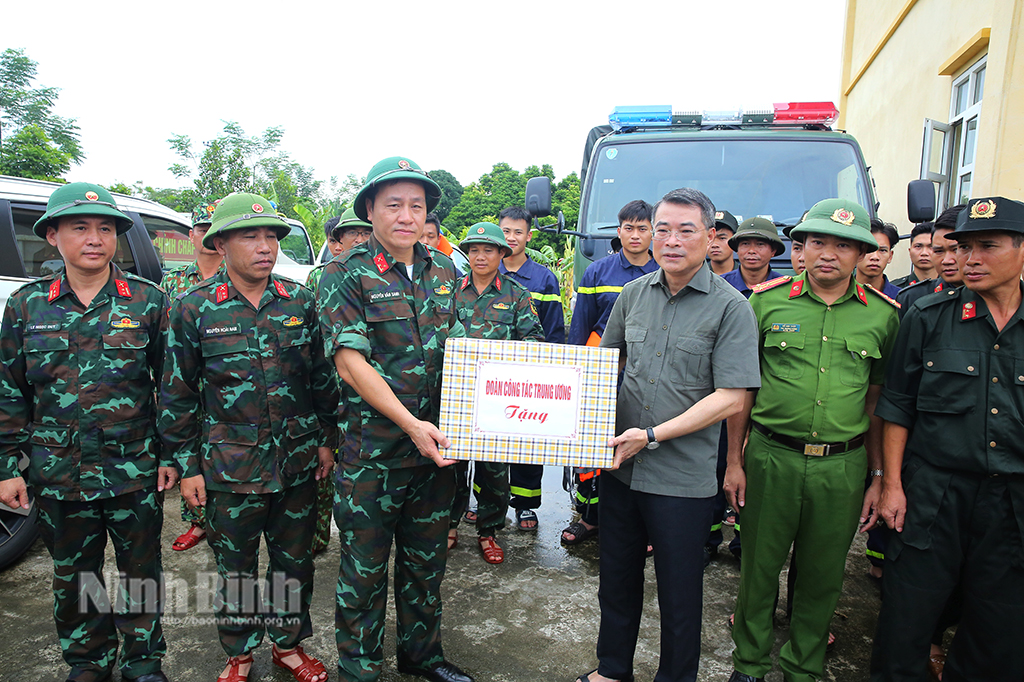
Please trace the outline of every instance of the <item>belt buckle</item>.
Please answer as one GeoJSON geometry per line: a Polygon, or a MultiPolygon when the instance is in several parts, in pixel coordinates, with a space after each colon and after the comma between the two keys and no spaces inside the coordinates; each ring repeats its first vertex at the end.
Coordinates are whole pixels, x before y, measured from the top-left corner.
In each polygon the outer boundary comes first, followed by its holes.
{"type": "Polygon", "coordinates": [[[827,445],[823,444],[805,444],[803,455],[810,456],[814,456],[818,457],[827,455],[827,445]]]}

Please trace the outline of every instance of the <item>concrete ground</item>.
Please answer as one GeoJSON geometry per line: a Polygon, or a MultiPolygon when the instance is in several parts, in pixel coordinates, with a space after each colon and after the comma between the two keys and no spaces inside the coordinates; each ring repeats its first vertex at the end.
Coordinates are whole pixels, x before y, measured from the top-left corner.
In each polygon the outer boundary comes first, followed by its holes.
{"type": "MultiPolygon", "coordinates": [[[[595,648],[598,621],[598,544],[591,541],[573,549],[560,546],[560,530],[572,519],[567,495],[561,488],[561,469],[548,467],[544,481],[544,500],[537,534],[508,529],[498,537],[506,552],[506,562],[496,567],[484,563],[471,529],[465,529],[460,544],[451,554],[443,590],[444,606],[443,636],[446,656],[481,682],[570,682],[596,667],[595,648]]],[[[61,680],[67,675],[52,622],[51,559],[39,540],[21,561],[0,573],[0,680],[61,680]]],[[[181,579],[189,587],[188,604],[165,616],[164,629],[169,648],[164,667],[172,681],[214,680],[225,661],[211,620],[196,616],[196,581],[216,570],[211,552],[205,543],[185,553],[170,551],[170,542],[186,528],[178,513],[177,492],[165,503],[164,564],[169,579],[181,579]]],[[[825,679],[842,682],[866,679],[880,591],[866,575],[863,535],[857,537],[848,556],[845,587],[832,624],[838,642],[829,654],[825,679]]],[[[730,673],[732,644],[727,623],[738,587],[739,563],[725,549],[705,572],[701,668],[698,680],[726,682],[730,673]]],[[[312,610],[314,636],[305,642],[306,651],[323,659],[333,681],[337,676],[333,623],[335,587],[339,557],[336,531],[329,548],[316,558],[317,575],[312,610]]],[[[658,613],[653,562],[648,562],[645,609],[635,660],[635,677],[642,682],[652,681],[657,668],[659,645],[658,613]]],[[[293,678],[285,671],[272,666],[268,642],[258,649],[250,680],[288,682],[293,678]]],[[[394,610],[389,608],[383,681],[414,680],[395,671],[394,610]]],[[[774,657],[788,630],[779,623],[774,657]]],[[[766,678],[772,682],[783,680],[777,667],[766,678]]],[[[108,546],[109,566],[114,562],[108,546]]]]}

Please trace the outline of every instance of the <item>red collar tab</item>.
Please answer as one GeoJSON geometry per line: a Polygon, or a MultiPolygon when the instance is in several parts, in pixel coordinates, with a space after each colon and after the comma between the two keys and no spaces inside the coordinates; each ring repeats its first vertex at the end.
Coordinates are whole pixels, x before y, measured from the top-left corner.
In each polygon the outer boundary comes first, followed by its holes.
{"type": "Polygon", "coordinates": [[[469,275],[465,275],[461,283],[460,290],[464,290],[468,287],[470,280],[470,279],[469,275]]]}
{"type": "Polygon", "coordinates": [[[867,305],[867,298],[866,293],[863,287],[858,283],[856,286],[857,297],[861,302],[862,304],[867,305]]]}
{"type": "Polygon", "coordinates": [[[277,280],[273,281],[277,294],[283,298],[290,299],[290,296],[281,282],[277,280]]]}
{"type": "Polygon", "coordinates": [[[789,298],[793,298],[799,296],[802,291],[803,284],[805,280],[797,280],[792,284],[789,295],[789,298]]]}
{"type": "Polygon", "coordinates": [[[52,282],[49,288],[48,298],[48,302],[52,303],[55,300],[60,296],[61,288],[61,277],[52,282]]]}
{"type": "Polygon", "coordinates": [[[378,270],[381,274],[385,273],[389,268],[387,260],[383,253],[378,253],[373,260],[378,270]]]}
{"type": "Polygon", "coordinates": [[[961,321],[972,319],[976,317],[977,307],[975,303],[970,301],[964,303],[962,307],[961,316],[961,321]]]}
{"type": "Polygon", "coordinates": [[[501,289],[501,285],[500,276],[497,274],[495,274],[494,283],[495,288],[499,290],[501,289]]]}
{"type": "Polygon", "coordinates": [[[115,284],[118,295],[119,295],[125,298],[131,298],[132,294],[131,290],[127,282],[119,279],[115,279],[115,284]]]}
{"type": "Polygon", "coordinates": [[[227,300],[229,296],[229,288],[227,284],[219,284],[216,289],[216,303],[220,304],[227,300]]]}
{"type": "Polygon", "coordinates": [[[944,281],[940,279],[933,290],[933,293],[937,293],[943,290],[943,287],[944,281]]]}

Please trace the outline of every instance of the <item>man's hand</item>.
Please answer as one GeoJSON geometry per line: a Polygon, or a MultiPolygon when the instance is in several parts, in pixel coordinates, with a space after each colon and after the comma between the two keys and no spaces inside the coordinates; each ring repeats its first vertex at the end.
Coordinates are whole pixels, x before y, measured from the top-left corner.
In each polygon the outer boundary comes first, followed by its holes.
{"type": "Polygon", "coordinates": [[[0,481],[0,501],[13,509],[20,507],[24,509],[29,509],[29,500],[26,483],[22,477],[18,476],[7,480],[0,481]]]}
{"type": "Polygon", "coordinates": [[[317,481],[327,478],[334,467],[334,455],[333,450],[327,447],[319,446],[317,450],[319,465],[316,471],[315,477],[317,481]]]}
{"type": "Polygon", "coordinates": [[[608,446],[614,448],[614,457],[612,466],[608,468],[612,470],[618,469],[623,464],[645,448],[648,442],[648,438],[646,430],[635,428],[631,428],[608,441],[608,446]]]}
{"type": "Polygon", "coordinates": [[[188,505],[192,508],[200,507],[205,505],[207,499],[204,476],[200,475],[182,478],[180,486],[182,495],[188,505]]]}
{"type": "Polygon", "coordinates": [[[406,430],[420,454],[432,460],[440,467],[444,467],[454,464],[457,460],[445,458],[440,452],[438,446],[445,448],[451,447],[451,443],[440,431],[435,425],[427,421],[415,420],[411,427],[406,430]]]}
{"type": "Polygon", "coordinates": [[[176,468],[172,466],[173,467],[159,467],[158,470],[157,489],[159,493],[173,488],[178,480],[178,472],[176,468]]]}
{"type": "Polygon", "coordinates": [[[878,504],[878,514],[888,526],[898,532],[902,532],[906,513],[906,498],[902,486],[883,486],[881,492],[880,500],[878,504]]]}
{"type": "Polygon", "coordinates": [[[882,488],[881,477],[872,477],[872,482],[865,493],[864,498],[861,515],[859,520],[861,525],[859,532],[866,532],[876,527],[879,520],[879,501],[881,496],[882,488]]]}
{"type": "Polygon", "coordinates": [[[739,465],[729,464],[726,470],[723,483],[723,490],[726,494],[728,500],[733,509],[738,510],[745,506],[745,499],[746,479],[745,472],[742,466],[739,465]]]}

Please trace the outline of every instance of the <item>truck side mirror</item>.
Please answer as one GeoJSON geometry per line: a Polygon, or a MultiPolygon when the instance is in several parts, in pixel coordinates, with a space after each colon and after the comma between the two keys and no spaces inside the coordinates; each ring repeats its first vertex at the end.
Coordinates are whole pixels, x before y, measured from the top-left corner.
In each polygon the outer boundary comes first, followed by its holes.
{"type": "Polygon", "coordinates": [[[935,188],[931,180],[911,180],[908,186],[907,202],[909,222],[916,224],[934,220],[936,211],[935,188]]]}
{"type": "Polygon", "coordinates": [[[525,195],[525,208],[534,218],[543,217],[550,215],[552,210],[552,203],[551,182],[549,178],[545,176],[530,178],[526,184],[525,195]]]}

